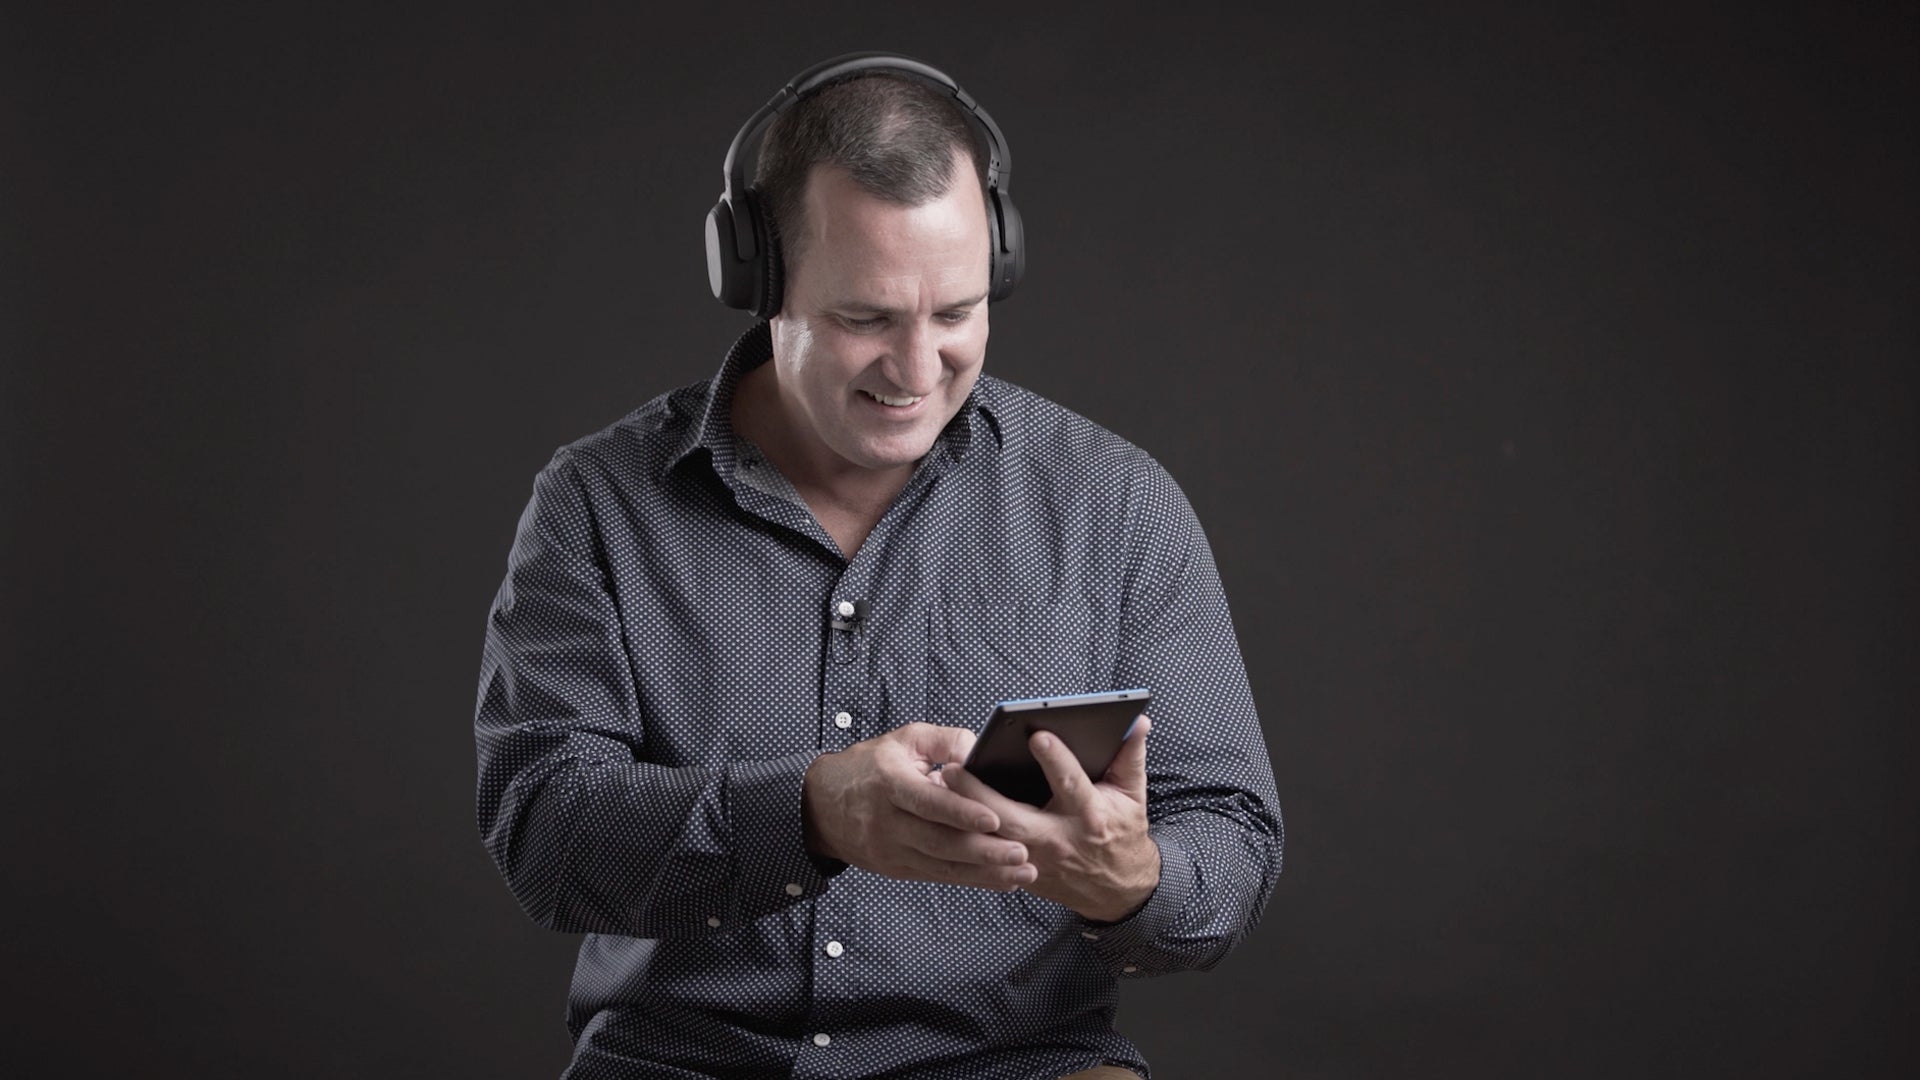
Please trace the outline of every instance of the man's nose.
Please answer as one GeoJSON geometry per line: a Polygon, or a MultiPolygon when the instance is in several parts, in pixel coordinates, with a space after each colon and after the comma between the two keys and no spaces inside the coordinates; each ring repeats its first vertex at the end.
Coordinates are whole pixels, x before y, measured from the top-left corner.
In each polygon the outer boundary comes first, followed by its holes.
{"type": "Polygon", "coordinates": [[[901,327],[891,344],[885,370],[889,379],[901,390],[914,395],[930,394],[938,383],[943,364],[939,354],[938,336],[926,325],[912,321],[901,327]]]}

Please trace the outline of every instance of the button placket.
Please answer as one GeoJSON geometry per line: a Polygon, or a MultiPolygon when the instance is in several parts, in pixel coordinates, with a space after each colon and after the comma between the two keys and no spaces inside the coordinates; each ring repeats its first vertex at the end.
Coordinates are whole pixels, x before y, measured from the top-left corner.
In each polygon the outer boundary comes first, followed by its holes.
{"type": "MultiPolygon", "coordinates": [[[[827,624],[827,660],[821,673],[818,723],[822,750],[842,750],[867,733],[855,719],[868,720],[877,709],[871,651],[887,621],[885,609],[876,614],[871,605],[871,583],[863,570],[856,568],[833,582],[821,605],[827,624]]],[[[848,945],[841,934],[852,926],[847,913],[839,910],[834,887],[828,889],[815,900],[810,927],[814,948],[811,978],[812,998],[807,1037],[812,1047],[826,1049],[833,1041],[833,1028],[841,1023],[849,986],[848,945]]]]}

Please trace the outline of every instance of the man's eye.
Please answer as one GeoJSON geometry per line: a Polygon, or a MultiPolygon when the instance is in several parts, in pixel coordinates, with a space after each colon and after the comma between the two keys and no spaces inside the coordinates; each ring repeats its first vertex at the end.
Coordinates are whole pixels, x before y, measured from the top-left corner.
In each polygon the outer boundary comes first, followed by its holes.
{"type": "Polygon", "coordinates": [[[863,318],[843,317],[841,321],[851,330],[860,331],[866,331],[878,328],[885,322],[884,317],[873,317],[863,318]]]}
{"type": "Polygon", "coordinates": [[[949,324],[958,324],[967,320],[971,314],[970,310],[963,309],[954,311],[943,312],[938,316],[942,321],[949,324]]]}

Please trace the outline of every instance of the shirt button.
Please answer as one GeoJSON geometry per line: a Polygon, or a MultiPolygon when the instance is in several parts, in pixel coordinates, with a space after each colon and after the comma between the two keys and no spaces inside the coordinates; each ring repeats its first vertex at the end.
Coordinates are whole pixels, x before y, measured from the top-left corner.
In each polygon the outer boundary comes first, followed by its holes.
{"type": "Polygon", "coordinates": [[[850,727],[853,719],[850,713],[845,711],[841,711],[835,714],[834,721],[835,725],[839,728],[846,729],[850,727]]]}
{"type": "Polygon", "coordinates": [[[790,896],[799,897],[804,891],[800,885],[796,883],[789,883],[785,885],[785,892],[790,896]]]}
{"type": "Polygon", "coordinates": [[[828,942],[825,946],[825,951],[829,957],[839,958],[844,952],[844,947],[841,942],[835,940],[828,942]]]}
{"type": "Polygon", "coordinates": [[[709,916],[706,921],[708,926],[712,928],[719,928],[722,924],[722,920],[717,916],[709,916]]]}
{"type": "Polygon", "coordinates": [[[1125,973],[1132,973],[1137,972],[1138,969],[1136,965],[1129,964],[1124,966],[1121,970],[1125,973]]]}
{"type": "Polygon", "coordinates": [[[823,1032],[814,1034],[812,1041],[817,1047],[824,1047],[830,1045],[831,1039],[829,1034],[823,1032]]]}
{"type": "Polygon", "coordinates": [[[1095,941],[1099,940],[1099,934],[1095,932],[1086,930],[1082,930],[1080,933],[1085,940],[1095,941]]]}
{"type": "Polygon", "coordinates": [[[836,610],[838,614],[844,618],[851,618],[855,613],[855,605],[849,601],[843,600],[838,603],[836,610]]]}

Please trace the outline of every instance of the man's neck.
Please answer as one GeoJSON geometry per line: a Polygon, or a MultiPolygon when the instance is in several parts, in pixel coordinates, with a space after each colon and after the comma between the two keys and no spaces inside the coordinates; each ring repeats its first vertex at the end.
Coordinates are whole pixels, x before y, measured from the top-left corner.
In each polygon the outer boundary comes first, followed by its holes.
{"type": "Polygon", "coordinates": [[[810,446],[800,438],[780,402],[775,372],[770,360],[743,374],[736,384],[729,414],[734,433],[754,443],[765,457],[789,481],[849,558],[910,480],[916,466],[909,464],[885,470],[864,469],[810,446]]]}

